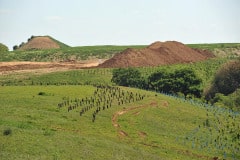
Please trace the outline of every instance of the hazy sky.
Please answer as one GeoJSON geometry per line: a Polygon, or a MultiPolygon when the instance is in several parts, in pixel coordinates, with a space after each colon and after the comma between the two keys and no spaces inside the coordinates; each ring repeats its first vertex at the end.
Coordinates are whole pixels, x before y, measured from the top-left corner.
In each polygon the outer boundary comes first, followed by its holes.
{"type": "Polygon", "coordinates": [[[204,43],[227,42],[240,42],[240,0],[0,0],[0,43],[5,43],[11,50],[13,45],[18,44],[22,42],[26,42],[31,35],[49,35],[71,46],[98,45],[105,45],[109,44],[114,45],[149,44],[156,41],[176,40],[185,43],[204,43]]]}

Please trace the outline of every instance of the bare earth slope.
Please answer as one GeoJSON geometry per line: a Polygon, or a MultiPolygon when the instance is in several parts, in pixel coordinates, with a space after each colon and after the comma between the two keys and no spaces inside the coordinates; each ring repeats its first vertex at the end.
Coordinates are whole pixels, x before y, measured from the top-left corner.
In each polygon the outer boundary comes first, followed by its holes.
{"type": "Polygon", "coordinates": [[[152,66],[156,66],[168,64],[181,63],[188,63],[192,62],[201,61],[209,58],[213,58],[214,56],[213,54],[207,51],[203,50],[196,49],[192,49],[183,44],[179,42],[173,41],[169,41],[165,42],[156,42],[145,48],[141,49],[127,49],[120,53],[115,55],[115,56],[110,59],[99,65],[99,67],[107,68],[126,67],[135,67],[152,66]]]}
{"type": "Polygon", "coordinates": [[[35,37],[28,42],[18,49],[19,50],[25,50],[40,49],[55,49],[60,48],[59,44],[58,44],[49,37],[47,36],[37,36],[39,37],[35,37]]]}
{"type": "Polygon", "coordinates": [[[76,62],[0,62],[0,75],[5,75],[18,72],[28,72],[41,73],[45,73],[59,71],[70,70],[75,69],[79,69],[97,66],[100,63],[99,60],[87,60],[83,61],[74,63],[76,62]]]}

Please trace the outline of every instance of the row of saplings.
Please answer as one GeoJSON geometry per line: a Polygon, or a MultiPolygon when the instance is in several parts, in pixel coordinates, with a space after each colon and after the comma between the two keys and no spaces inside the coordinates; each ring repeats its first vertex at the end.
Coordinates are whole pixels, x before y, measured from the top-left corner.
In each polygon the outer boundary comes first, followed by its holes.
{"type": "Polygon", "coordinates": [[[75,109],[80,108],[79,115],[81,116],[86,113],[86,112],[91,110],[93,111],[92,116],[92,122],[95,122],[97,114],[101,111],[103,111],[112,107],[113,106],[119,106],[124,104],[131,103],[137,101],[143,100],[146,95],[144,94],[136,93],[122,90],[120,87],[110,86],[98,85],[100,86],[96,86],[96,90],[95,90],[93,95],[89,97],[72,99],[66,98],[61,102],[58,105],[59,108],[63,107],[67,107],[68,112],[69,112],[75,109]]]}

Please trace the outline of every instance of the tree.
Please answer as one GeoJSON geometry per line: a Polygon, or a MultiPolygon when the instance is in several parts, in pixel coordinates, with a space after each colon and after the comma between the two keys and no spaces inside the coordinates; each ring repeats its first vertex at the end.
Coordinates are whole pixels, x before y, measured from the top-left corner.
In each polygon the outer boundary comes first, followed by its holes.
{"type": "Polygon", "coordinates": [[[213,99],[216,93],[221,93],[225,95],[231,94],[239,88],[240,88],[240,59],[237,59],[239,60],[229,62],[220,68],[216,74],[214,78],[213,82],[211,86],[205,93],[205,98],[208,100],[213,99]]]}
{"type": "Polygon", "coordinates": [[[173,72],[168,72],[165,70],[161,70],[156,72],[149,76],[148,81],[149,79],[149,84],[150,88],[160,92],[173,93],[175,94],[179,92],[183,93],[185,97],[189,94],[196,95],[194,96],[199,97],[201,96],[200,92],[201,93],[200,85],[202,81],[196,75],[193,70],[189,69],[180,69],[173,72]]]}
{"type": "Polygon", "coordinates": [[[18,46],[21,47],[26,43],[23,42],[18,46]]]}
{"type": "Polygon", "coordinates": [[[140,87],[141,84],[142,86],[143,80],[144,79],[142,79],[140,71],[136,70],[138,69],[128,68],[117,68],[119,69],[114,69],[113,71],[113,75],[111,81],[117,84],[118,85],[123,86],[140,87]]]}
{"type": "Polygon", "coordinates": [[[14,45],[13,48],[13,50],[17,50],[19,48],[18,45],[14,45]]]}
{"type": "Polygon", "coordinates": [[[173,84],[172,86],[172,84],[171,73],[170,73],[165,70],[160,70],[150,75],[148,79],[150,89],[156,90],[157,91],[171,93],[172,91],[173,84]]]}
{"type": "Polygon", "coordinates": [[[185,96],[185,98],[188,94],[192,94],[198,97],[202,96],[201,95],[201,92],[200,85],[202,82],[202,80],[196,76],[196,75],[193,70],[189,69],[178,69],[180,70],[176,70],[174,74],[174,79],[175,79],[173,83],[174,83],[174,89],[172,89],[176,92],[180,92],[184,94],[185,96]]]}

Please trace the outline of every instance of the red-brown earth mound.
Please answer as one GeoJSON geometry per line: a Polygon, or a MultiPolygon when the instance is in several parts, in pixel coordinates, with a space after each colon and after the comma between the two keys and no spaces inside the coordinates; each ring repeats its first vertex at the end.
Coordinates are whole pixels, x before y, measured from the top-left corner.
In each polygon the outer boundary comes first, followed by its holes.
{"type": "Polygon", "coordinates": [[[25,50],[40,49],[55,49],[60,48],[59,44],[58,44],[53,40],[49,37],[47,36],[39,36],[37,37],[32,38],[29,42],[28,42],[18,49],[19,50],[25,50]]]}
{"type": "Polygon", "coordinates": [[[209,58],[213,58],[214,56],[213,54],[208,51],[204,50],[196,49],[189,48],[189,47],[179,42],[173,41],[169,41],[165,42],[156,42],[145,48],[141,49],[132,49],[130,48],[123,51],[118,54],[117,54],[110,59],[99,65],[99,67],[106,68],[128,67],[135,67],[152,66],[156,66],[169,64],[182,63],[187,63],[205,60],[209,58]]]}

